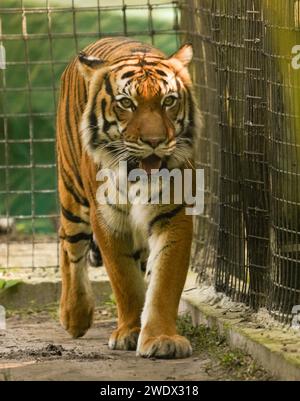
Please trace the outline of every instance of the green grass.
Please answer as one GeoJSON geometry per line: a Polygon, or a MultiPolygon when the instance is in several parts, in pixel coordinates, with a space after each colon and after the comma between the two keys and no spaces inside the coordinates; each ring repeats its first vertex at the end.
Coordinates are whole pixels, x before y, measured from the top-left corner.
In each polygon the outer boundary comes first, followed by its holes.
{"type": "MultiPolygon", "coordinates": [[[[226,378],[230,377],[231,379],[238,380],[269,380],[273,378],[263,369],[247,354],[240,350],[233,350],[228,345],[225,337],[220,335],[216,329],[209,328],[203,325],[193,326],[190,315],[184,315],[179,318],[177,322],[177,328],[179,333],[187,337],[190,341],[193,348],[193,354],[194,356],[198,355],[203,358],[207,357],[218,364],[223,371],[222,375],[226,374],[226,378]]],[[[217,368],[209,365],[206,368],[207,372],[217,368]]]]}
{"type": "MultiPolygon", "coordinates": [[[[48,37],[48,24],[47,13],[26,14],[26,22],[29,39],[26,41],[16,36],[10,36],[10,40],[4,40],[7,62],[18,62],[18,65],[9,65],[5,71],[0,70],[0,90],[5,78],[7,93],[0,92],[0,114],[14,114],[5,120],[0,117],[0,191],[13,190],[43,190],[56,188],[56,176],[55,167],[45,168],[36,167],[24,169],[13,168],[6,171],[1,166],[10,165],[30,165],[31,159],[34,165],[54,164],[55,159],[55,123],[54,118],[60,77],[69,60],[88,44],[100,37],[118,34],[124,35],[123,22],[123,13],[121,9],[113,10],[102,9],[99,15],[96,11],[79,11],[75,14],[77,41],[73,35],[73,12],[56,12],[55,7],[71,6],[71,1],[66,0],[62,2],[51,1],[51,30],[53,34],[52,42],[48,37]],[[40,140],[50,139],[50,142],[26,143],[2,143],[6,133],[9,140],[31,139],[40,140]],[[32,34],[46,35],[46,38],[33,38],[32,34]],[[71,37],[63,38],[58,35],[71,33],[71,37]],[[29,66],[22,64],[27,59],[31,62],[29,66]],[[50,60],[54,59],[57,63],[52,66],[50,60]],[[32,116],[35,113],[50,114],[32,116]],[[45,64],[36,64],[42,60],[45,64]],[[31,91],[29,91],[29,81],[31,86],[31,91]],[[31,117],[22,115],[31,114],[31,117]]],[[[0,215],[29,215],[33,212],[40,215],[55,214],[57,209],[55,193],[15,194],[8,195],[0,193],[0,215]]],[[[177,41],[174,32],[174,9],[170,8],[153,9],[154,44],[169,55],[177,48],[177,41]],[[167,34],[160,34],[161,30],[167,31],[167,34]]],[[[126,12],[127,34],[146,42],[151,43],[148,9],[128,9],[126,12]]],[[[22,14],[19,12],[11,14],[2,14],[2,34],[7,35],[22,35],[22,14]]],[[[41,219],[34,227],[36,233],[50,232],[55,230],[55,225],[48,219],[41,219]]],[[[1,0],[1,8],[21,7],[21,0],[1,0]]],[[[47,1],[25,1],[25,7],[45,7],[47,1]]],[[[23,233],[32,231],[31,223],[24,220],[19,227],[23,233]]],[[[75,1],[75,6],[96,6],[98,1],[75,1]]],[[[113,2],[106,1],[105,5],[117,5],[121,1],[113,0],[113,2]]],[[[135,4],[145,4],[144,0],[135,4]]]]}

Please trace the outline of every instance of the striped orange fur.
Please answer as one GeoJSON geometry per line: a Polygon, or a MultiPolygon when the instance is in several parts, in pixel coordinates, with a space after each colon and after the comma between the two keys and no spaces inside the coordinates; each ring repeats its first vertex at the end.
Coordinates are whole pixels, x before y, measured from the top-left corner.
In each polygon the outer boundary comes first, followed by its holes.
{"type": "Polygon", "coordinates": [[[151,46],[132,39],[119,37],[102,39],[89,46],[67,66],[61,80],[61,89],[57,117],[57,145],[60,201],[61,205],[60,250],[61,255],[62,291],[60,309],[60,318],[63,326],[74,337],[83,336],[92,323],[94,306],[93,295],[87,272],[87,259],[93,240],[97,242],[116,298],[118,313],[118,326],[109,339],[109,347],[113,349],[136,350],[138,355],[146,357],[179,358],[191,355],[191,347],[188,340],[176,334],[176,320],[179,301],[188,269],[192,235],[192,217],[185,214],[185,205],[176,203],[149,205],[98,204],[96,194],[100,184],[96,179],[97,171],[107,167],[116,169],[119,161],[127,161],[129,170],[136,167],[142,167],[148,172],[153,168],[182,169],[193,166],[194,138],[200,128],[200,120],[193,94],[191,81],[187,68],[192,56],[192,49],[189,44],[182,46],[173,56],[167,57],[160,51],[151,46]]]}

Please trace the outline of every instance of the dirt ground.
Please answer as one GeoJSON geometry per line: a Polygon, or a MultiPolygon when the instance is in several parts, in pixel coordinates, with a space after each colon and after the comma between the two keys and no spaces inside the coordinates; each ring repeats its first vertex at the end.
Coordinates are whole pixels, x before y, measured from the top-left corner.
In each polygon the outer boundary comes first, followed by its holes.
{"type": "Polygon", "coordinates": [[[9,380],[92,380],[100,381],[105,380],[191,380],[195,381],[210,380],[269,380],[270,376],[256,365],[250,358],[233,353],[209,331],[196,331],[189,325],[188,321],[181,321],[181,331],[185,331],[188,336],[196,337],[195,352],[191,358],[179,360],[144,359],[135,356],[135,352],[113,351],[109,350],[107,346],[109,335],[116,324],[115,313],[112,306],[97,308],[94,325],[83,338],[74,340],[62,329],[58,322],[56,308],[37,312],[29,311],[12,313],[7,319],[7,330],[0,330],[0,381],[9,380]],[[205,351],[197,345],[204,345],[205,351]]]}

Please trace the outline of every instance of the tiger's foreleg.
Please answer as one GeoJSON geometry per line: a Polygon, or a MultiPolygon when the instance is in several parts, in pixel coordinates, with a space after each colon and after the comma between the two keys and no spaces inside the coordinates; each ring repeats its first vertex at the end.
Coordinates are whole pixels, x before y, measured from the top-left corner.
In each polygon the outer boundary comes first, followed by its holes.
{"type": "Polygon", "coordinates": [[[140,330],[140,322],[141,314],[144,302],[145,290],[145,286],[142,273],[135,257],[132,239],[130,235],[119,237],[114,234],[98,220],[95,213],[92,223],[93,229],[100,247],[103,259],[112,287],[116,299],[118,315],[118,325],[111,335],[108,344],[110,349],[123,350],[135,350],[140,330]]]}
{"type": "Polygon", "coordinates": [[[137,354],[144,357],[173,358],[179,358],[191,356],[192,350],[189,341],[184,337],[177,334],[176,329],[176,322],[179,302],[185,281],[188,269],[192,236],[192,220],[191,216],[186,216],[183,208],[180,213],[171,219],[169,224],[163,227],[159,227],[159,222],[152,228],[149,241],[150,247],[150,253],[148,263],[147,270],[151,270],[150,281],[146,296],[146,300],[141,319],[142,324],[137,349],[137,354]]]}
{"type": "Polygon", "coordinates": [[[75,208],[69,205],[67,210],[62,204],[62,210],[60,236],[60,262],[62,281],[62,290],[60,304],[60,320],[63,327],[69,332],[72,337],[76,338],[84,335],[91,325],[93,320],[94,302],[94,297],[88,275],[87,262],[87,255],[90,246],[91,230],[88,219],[85,216],[79,217],[79,211],[75,212],[75,208]]]}

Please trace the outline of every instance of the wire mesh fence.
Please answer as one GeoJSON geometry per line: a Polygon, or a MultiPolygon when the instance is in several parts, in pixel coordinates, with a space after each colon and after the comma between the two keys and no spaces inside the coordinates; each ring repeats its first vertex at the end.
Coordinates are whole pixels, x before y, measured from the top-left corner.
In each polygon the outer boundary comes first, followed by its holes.
{"type": "Polygon", "coordinates": [[[6,52],[6,69],[0,69],[0,263],[0,267],[54,267],[58,265],[57,239],[58,213],[55,156],[55,115],[60,76],[70,59],[88,44],[104,36],[131,36],[155,45],[170,54],[176,49],[178,42],[179,19],[176,3],[162,0],[44,0],[1,0],[0,9],[0,43],[6,52]]]}
{"type": "Polygon", "coordinates": [[[300,304],[300,98],[300,71],[296,56],[300,41],[300,2],[292,0],[244,0],[239,2],[232,0],[188,0],[181,3],[184,36],[192,41],[197,52],[194,73],[200,106],[205,115],[206,129],[199,140],[198,165],[206,169],[206,213],[197,219],[193,257],[193,266],[198,271],[200,281],[208,280],[215,285],[216,289],[225,293],[235,300],[245,302],[255,308],[265,306],[277,318],[283,321],[290,321],[293,306],[300,304]]]}
{"type": "Polygon", "coordinates": [[[292,307],[300,303],[300,74],[297,55],[300,38],[300,0],[182,0],[178,2],[151,0],[2,0],[0,8],[0,43],[6,50],[6,69],[0,70],[0,267],[56,267],[58,263],[57,241],[58,211],[56,187],[55,146],[55,109],[60,75],[70,59],[89,43],[101,37],[122,35],[133,36],[155,45],[170,55],[178,46],[180,40],[190,40],[194,46],[195,56],[192,70],[197,98],[205,121],[205,129],[199,135],[197,143],[197,166],[205,169],[205,213],[195,220],[195,232],[191,264],[198,273],[200,281],[209,283],[235,300],[245,302],[256,309],[264,305],[277,319],[289,321],[292,307]]]}

